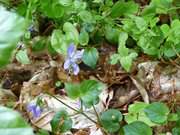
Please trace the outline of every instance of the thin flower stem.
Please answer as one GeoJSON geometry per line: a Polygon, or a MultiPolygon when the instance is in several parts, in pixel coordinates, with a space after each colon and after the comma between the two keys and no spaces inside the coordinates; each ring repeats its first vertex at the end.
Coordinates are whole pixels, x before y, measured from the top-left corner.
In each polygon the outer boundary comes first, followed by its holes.
{"type": "Polygon", "coordinates": [[[87,115],[83,112],[76,109],[70,106],[59,99],[55,96],[48,93],[47,92],[48,95],[54,98],[60,102],[64,105],[71,109],[72,110],[76,112],[81,114],[91,121],[97,125],[98,125],[98,123],[92,119],[87,115]]]}
{"type": "Polygon", "coordinates": [[[95,113],[99,124],[100,124],[100,118],[98,113],[94,105],[93,104],[93,109],[95,113]]]}

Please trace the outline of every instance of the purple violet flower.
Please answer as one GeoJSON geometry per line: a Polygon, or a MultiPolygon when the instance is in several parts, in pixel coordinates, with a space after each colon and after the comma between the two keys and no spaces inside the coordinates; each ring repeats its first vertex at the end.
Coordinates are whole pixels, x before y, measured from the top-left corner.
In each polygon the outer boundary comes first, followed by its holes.
{"type": "Polygon", "coordinates": [[[68,69],[71,73],[72,71],[74,75],[77,75],[78,74],[80,70],[78,65],[78,61],[82,58],[84,50],[79,51],[75,49],[77,48],[75,46],[74,44],[70,44],[70,45],[67,50],[67,57],[64,64],[64,69],[66,70],[68,69]]]}
{"type": "Polygon", "coordinates": [[[30,113],[31,112],[34,118],[37,118],[41,115],[42,111],[42,110],[39,105],[38,105],[34,103],[30,103],[29,105],[28,103],[27,109],[30,113]]]}

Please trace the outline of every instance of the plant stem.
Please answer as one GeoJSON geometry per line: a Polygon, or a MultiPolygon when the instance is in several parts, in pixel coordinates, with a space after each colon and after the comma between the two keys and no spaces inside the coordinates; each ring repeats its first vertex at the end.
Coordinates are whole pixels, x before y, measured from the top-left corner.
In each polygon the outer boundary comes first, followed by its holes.
{"type": "Polygon", "coordinates": [[[48,93],[47,92],[48,95],[54,98],[58,101],[72,110],[83,115],[84,116],[92,122],[96,124],[97,126],[98,124],[98,123],[92,119],[87,115],[83,112],[76,109],[70,106],[64,102],[59,99],[55,96],[48,93]]]}
{"type": "Polygon", "coordinates": [[[95,113],[99,124],[100,124],[100,118],[98,113],[94,105],[93,104],[93,109],[95,113]]]}

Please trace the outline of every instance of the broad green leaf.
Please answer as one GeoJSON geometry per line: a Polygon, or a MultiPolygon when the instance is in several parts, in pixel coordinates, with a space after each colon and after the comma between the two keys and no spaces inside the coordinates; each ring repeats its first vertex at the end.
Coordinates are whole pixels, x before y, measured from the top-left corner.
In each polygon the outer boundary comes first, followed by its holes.
{"type": "Polygon", "coordinates": [[[79,43],[84,46],[88,44],[89,40],[89,34],[84,30],[83,29],[80,33],[79,38],[79,43]]]}
{"type": "Polygon", "coordinates": [[[72,127],[72,120],[68,115],[68,113],[64,110],[60,110],[62,111],[58,111],[54,116],[50,123],[52,128],[52,130],[55,134],[56,133],[58,132],[63,133],[71,129],[72,127]]]}
{"type": "Polygon", "coordinates": [[[160,28],[163,33],[164,37],[167,37],[168,36],[170,31],[170,27],[166,24],[163,24],[163,26],[162,24],[160,28]]]}
{"type": "Polygon", "coordinates": [[[180,128],[178,127],[176,127],[172,129],[172,135],[179,135],[180,133],[180,128]]]}
{"type": "Polygon", "coordinates": [[[33,37],[32,44],[32,49],[34,52],[38,51],[36,52],[40,51],[43,51],[44,50],[46,46],[48,41],[47,42],[47,38],[39,36],[38,36],[34,38],[33,37]]]}
{"type": "Polygon", "coordinates": [[[47,16],[51,18],[59,18],[63,16],[64,14],[64,7],[59,3],[54,0],[50,1],[52,0],[46,0],[46,2],[43,1],[45,0],[40,0],[40,8],[41,12],[42,12],[47,16]]]}
{"type": "Polygon", "coordinates": [[[112,8],[111,12],[111,16],[114,18],[119,17],[124,15],[133,14],[137,13],[138,9],[138,4],[135,3],[131,1],[129,2],[125,2],[120,1],[116,2],[112,8]]]}
{"type": "Polygon", "coordinates": [[[79,97],[80,97],[81,92],[80,85],[81,84],[79,84],[65,83],[65,89],[67,93],[70,98],[75,99],[79,97]]]}
{"type": "Polygon", "coordinates": [[[118,41],[120,30],[117,28],[112,27],[108,25],[108,26],[105,27],[105,36],[108,41],[114,44],[117,44],[118,42],[118,41]]]}
{"type": "Polygon", "coordinates": [[[95,68],[99,57],[99,54],[96,48],[90,47],[92,48],[89,48],[85,49],[84,53],[83,54],[83,58],[82,59],[85,64],[93,68],[95,68]]]}
{"type": "Polygon", "coordinates": [[[118,131],[120,127],[120,122],[122,119],[123,118],[121,112],[117,110],[113,109],[110,109],[106,111],[101,114],[100,119],[102,125],[107,131],[111,133],[114,132],[118,131]]]}
{"type": "Polygon", "coordinates": [[[16,59],[21,63],[24,64],[30,64],[30,62],[29,58],[27,54],[27,50],[19,50],[16,55],[16,59]]]}
{"type": "Polygon", "coordinates": [[[120,45],[124,46],[126,43],[127,38],[128,40],[128,34],[125,32],[120,32],[119,37],[119,45],[122,46],[120,45]]]}
{"type": "Polygon", "coordinates": [[[79,34],[76,28],[72,23],[68,22],[66,22],[66,24],[65,22],[63,26],[63,30],[65,33],[66,43],[70,44],[71,43],[75,43],[77,45],[79,42],[79,34]]]}
{"type": "Polygon", "coordinates": [[[68,45],[65,40],[65,36],[63,35],[61,30],[54,30],[51,37],[51,45],[53,49],[57,52],[61,54],[66,54],[66,53],[68,46],[68,45]]]}
{"type": "Polygon", "coordinates": [[[125,121],[129,124],[136,121],[140,121],[145,123],[146,124],[150,126],[155,126],[156,124],[154,123],[145,115],[144,111],[145,107],[149,106],[148,105],[147,103],[141,102],[136,102],[138,103],[131,104],[128,109],[128,113],[129,114],[125,115],[125,121]]]}
{"type": "Polygon", "coordinates": [[[86,107],[91,107],[93,105],[97,104],[99,101],[99,95],[104,88],[105,90],[105,85],[100,82],[99,82],[95,80],[85,80],[79,84],[67,83],[65,85],[65,89],[69,97],[73,99],[80,98],[82,99],[83,103],[86,107]]]}
{"type": "Polygon", "coordinates": [[[122,57],[120,60],[120,62],[123,68],[128,72],[130,71],[132,64],[132,58],[128,56],[124,56],[126,57],[122,57]]]}
{"type": "Polygon", "coordinates": [[[170,113],[168,116],[168,121],[176,121],[180,118],[178,118],[178,114],[174,113],[170,113]]]}
{"type": "Polygon", "coordinates": [[[81,11],[79,14],[80,19],[84,22],[89,23],[90,23],[94,22],[93,17],[91,13],[91,12],[84,10],[86,11],[81,11]]]}
{"type": "Polygon", "coordinates": [[[24,33],[25,29],[25,22],[23,18],[19,16],[15,13],[14,12],[6,11],[5,8],[4,8],[0,6],[0,67],[2,67],[9,63],[13,50],[14,50],[19,39],[24,33]]]}
{"type": "Polygon", "coordinates": [[[99,101],[99,95],[101,92],[101,91],[105,89],[105,85],[102,83],[95,80],[84,80],[81,84],[81,96],[80,96],[82,100],[84,105],[87,107],[91,107],[93,105],[97,104],[99,101]]]}
{"type": "Polygon", "coordinates": [[[153,135],[152,130],[149,126],[144,123],[139,121],[136,121],[123,127],[124,133],[124,135],[153,135]]]}
{"type": "Polygon", "coordinates": [[[119,35],[119,42],[118,53],[119,53],[121,57],[128,56],[129,49],[128,48],[127,49],[125,45],[128,38],[128,34],[125,32],[121,32],[119,35]]]}
{"type": "Polygon", "coordinates": [[[143,15],[147,15],[154,14],[155,16],[156,12],[158,14],[167,14],[168,13],[168,9],[172,7],[172,0],[151,0],[150,4],[143,9],[143,15]]]}
{"type": "Polygon", "coordinates": [[[144,108],[148,106],[148,104],[143,102],[137,102],[135,103],[130,105],[128,109],[128,112],[135,113],[139,113],[139,112],[144,110],[144,108]]]}
{"type": "Polygon", "coordinates": [[[59,3],[64,6],[71,6],[73,4],[73,0],[59,0],[59,3]]]}
{"type": "Polygon", "coordinates": [[[113,65],[118,63],[121,58],[122,57],[118,54],[114,54],[112,55],[111,55],[110,59],[110,63],[113,65]]]}
{"type": "Polygon", "coordinates": [[[0,107],[0,134],[3,135],[34,135],[32,128],[31,128],[21,116],[19,113],[8,108],[1,106],[0,107]]]}
{"type": "Polygon", "coordinates": [[[168,107],[164,104],[159,102],[155,102],[151,104],[144,109],[144,111],[151,121],[152,121],[159,124],[165,124],[163,123],[167,122],[169,112],[170,112],[168,107]]]}

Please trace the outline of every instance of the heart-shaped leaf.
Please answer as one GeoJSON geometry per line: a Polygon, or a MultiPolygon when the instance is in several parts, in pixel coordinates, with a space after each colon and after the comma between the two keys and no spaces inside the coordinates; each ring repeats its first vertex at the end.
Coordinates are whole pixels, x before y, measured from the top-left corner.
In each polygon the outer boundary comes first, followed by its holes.
{"type": "Polygon", "coordinates": [[[117,110],[113,109],[110,109],[106,111],[101,114],[100,118],[102,126],[109,132],[115,132],[119,130],[120,126],[120,122],[122,119],[123,118],[121,112],[117,110]]]}

